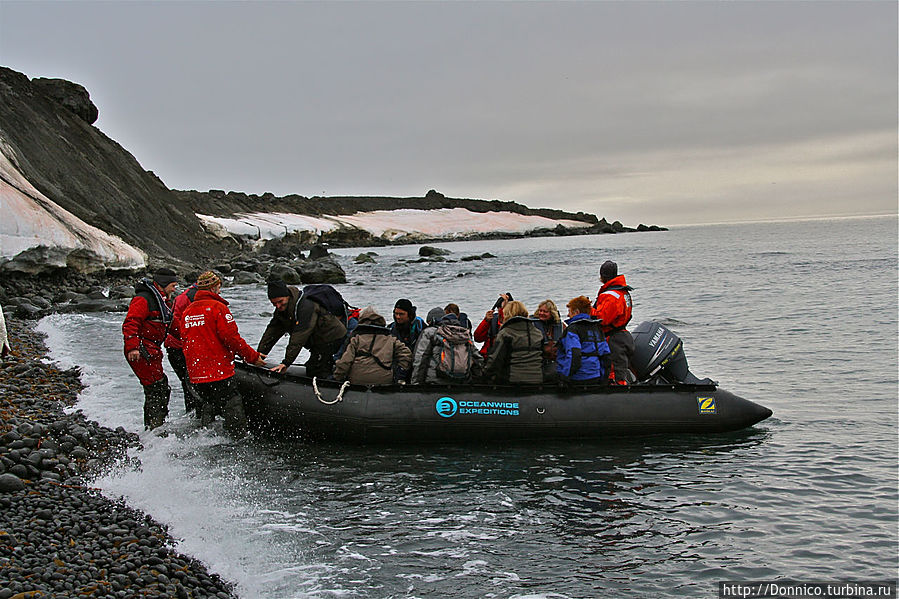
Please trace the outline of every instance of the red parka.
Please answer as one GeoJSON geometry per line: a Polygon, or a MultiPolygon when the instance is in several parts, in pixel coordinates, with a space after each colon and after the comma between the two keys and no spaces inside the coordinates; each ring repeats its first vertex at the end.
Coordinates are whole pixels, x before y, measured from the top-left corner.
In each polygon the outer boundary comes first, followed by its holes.
{"type": "Polygon", "coordinates": [[[479,353],[486,358],[490,349],[493,345],[497,334],[503,322],[503,315],[502,310],[497,310],[491,320],[485,319],[482,320],[473,333],[473,339],[477,342],[484,343],[480,349],[479,353]]]}
{"type": "Polygon", "coordinates": [[[632,317],[632,301],[630,293],[631,288],[627,285],[624,275],[620,275],[607,282],[600,288],[591,316],[602,321],[602,332],[607,336],[611,333],[624,329],[632,317]]]}
{"type": "Polygon", "coordinates": [[[142,350],[139,358],[135,361],[128,361],[129,365],[140,380],[141,384],[147,386],[162,380],[164,376],[161,346],[166,336],[166,324],[156,299],[148,285],[154,285],[159,293],[163,293],[160,286],[148,280],[144,280],[135,285],[136,296],[131,300],[122,328],[125,355],[134,350],[142,350]]]}
{"type": "Polygon", "coordinates": [[[182,349],[183,345],[180,333],[180,325],[184,311],[192,302],[198,290],[195,283],[176,297],[174,301],[173,314],[173,321],[164,344],[166,348],[182,349]]]}
{"type": "Polygon", "coordinates": [[[237,354],[247,362],[256,362],[259,358],[259,353],[246,343],[240,335],[234,319],[227,306],[228,302],[213,292],[201,289],[197,291],[193,301],[184,311],[180,326],[180,331],[190,382],[195,384],[213,382],[229,378],[235,374],[234,359],[237,354]]]}

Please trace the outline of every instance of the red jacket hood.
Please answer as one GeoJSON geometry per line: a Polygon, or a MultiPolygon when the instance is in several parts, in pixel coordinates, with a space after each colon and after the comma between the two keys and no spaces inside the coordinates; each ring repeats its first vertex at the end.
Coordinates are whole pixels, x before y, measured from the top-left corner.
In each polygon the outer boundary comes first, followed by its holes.
{"type": "Polygon", "coordinates": [[[213,300],[228,305],[227,301],[219,295],[209,290],[199,289],[194,297],[194,301],[207,300],[213,300]]]}
{"type": "Polygon", "coordinates": [[[624,275],[618,275],[618,276],[609,281],[601,286],[600,293],[608,288],[612,286],[618,286],[623,287],[627,285],[624,275]]]}

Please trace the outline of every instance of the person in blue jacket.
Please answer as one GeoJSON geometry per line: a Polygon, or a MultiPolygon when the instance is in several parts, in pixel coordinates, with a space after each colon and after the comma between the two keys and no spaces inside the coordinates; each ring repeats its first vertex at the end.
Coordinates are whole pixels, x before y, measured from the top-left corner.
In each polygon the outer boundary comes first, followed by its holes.
{"type": "Polygon", "coordinates": [[[559,382],[564,386],[571,382],[586,383],[608,383],[609,362],[610,350],[602,332],[600,321],[591,319],[590,315],[592,307],[590,300],[585,296],[580,296],[568,302],[569,318],[566,322],[568,328],[558,344],[557,363],[557,373],[559,382]]]}

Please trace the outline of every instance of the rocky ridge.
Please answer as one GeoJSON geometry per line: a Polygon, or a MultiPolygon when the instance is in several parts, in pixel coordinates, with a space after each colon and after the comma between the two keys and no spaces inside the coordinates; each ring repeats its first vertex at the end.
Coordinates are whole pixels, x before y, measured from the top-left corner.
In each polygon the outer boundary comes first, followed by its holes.
{"type": "MultiPolygon", "coordinates": [[[[512,238],[533,235],[560,235],[621,232],[660,229],[643,225],[634,230],[584,212],[572,213],[549,209],[533,209],[514,202],[448,198],[433,189],[421,197],[319,197],[259,195],[219,191],[177,191],[169,189],[153,172],[144,170],[132,154],[93,126],[99,113],[83,86],[60,79],[32,79],[11,69],[0,66],[0,141],[11,155],[9,159],[39,192],[78,218],[146,252],[151,268],[163,264],[189,269],[217,262],[239,252],[255,251],[272,254],[278,246],[293,252],[324,243],[337,247],[385,245],[390,242],[355,227],[343,227],[320,234],[305,232],[263,244],[249,245],[237,237],[208,231],[196,213],[227,217],[246,212],[285,212],[309,215],[344,215],[374,210],[462,208],[475,212],[503,211],[584,222],[591,226],[578,228],[559,227],[535,231],[524,235],[503,233],[472,235],[472,239],[512,238]]],[[[425,237],[398,241],[402,243],[424,243],[445,240],[425,237]]]]}

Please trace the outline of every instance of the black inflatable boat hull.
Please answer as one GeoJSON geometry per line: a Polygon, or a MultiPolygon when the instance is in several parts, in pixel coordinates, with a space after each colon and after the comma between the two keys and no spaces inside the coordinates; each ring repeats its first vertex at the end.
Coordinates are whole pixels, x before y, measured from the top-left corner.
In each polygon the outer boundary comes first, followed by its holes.
{"type": "Polygon", "coordinates": [[[476,440],[598,439],[615,436],[631,436],[664,433],[714,433],[739,430],[753,425],[771,416],[771,410],[711,385],[645,385],[581,388],[562,393],[553,386],[513,387],[485,385],[448,386],[394,386],[382,387],[348,386],[337,400],[341,385],[332,381],[318,381],[318,397],[310,379],[296,374],[274,374],[264,369],[238,363],[236,377],[251,422],[257,430],[309,439],[371,443],[444,442],[476,440]]]}

